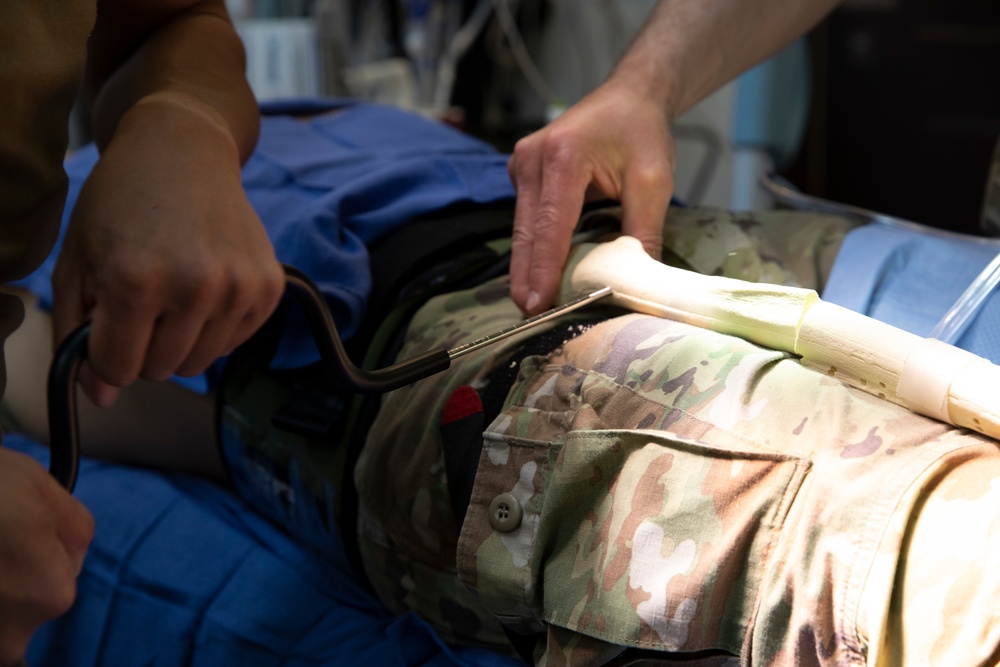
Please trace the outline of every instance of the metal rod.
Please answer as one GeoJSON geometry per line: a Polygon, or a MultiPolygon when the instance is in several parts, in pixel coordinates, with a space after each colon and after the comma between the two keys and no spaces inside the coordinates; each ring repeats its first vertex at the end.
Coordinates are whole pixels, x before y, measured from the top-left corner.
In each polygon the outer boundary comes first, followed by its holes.
{"type": "Polygon", "coordinates": [[[539,314],[528,318],[505,328],[454,348],[448,351],[449,358],[453,360],[488,345],[511,336],[524,330],[538,325],[595,302],[612,294],[612,287],[605,287],[539,314]]]}
{"type": "Polygon", "coordinates": [[[940,340],[945,343],[956,344],[1000,282],[1000,255],[998,253],[967,288],[936,325],[928,337],[940,340]]]}
{"type": "MultiPolygon", "coordinates": [[[[358,393],[381,393],[402,387],[448,369],[453,359],[611,295],[611,287],[603,288],[449,351],[441,348],[415,356],[382,369],[366,370],[354,365],[345,351],[326,301],[316,285],[305,274],[293,267],[285,266],[287,293],[294,297],[304,312],[323,364],[344,387],[358,393]]],[[[70,492],[74,488],[78,470],[80,450],[75,386],[79,366],[87,356],[90,322],[85,322],[58,346],[49,371],[47,392],[51,458],[49,468],[52,475],[70,492]]]]}

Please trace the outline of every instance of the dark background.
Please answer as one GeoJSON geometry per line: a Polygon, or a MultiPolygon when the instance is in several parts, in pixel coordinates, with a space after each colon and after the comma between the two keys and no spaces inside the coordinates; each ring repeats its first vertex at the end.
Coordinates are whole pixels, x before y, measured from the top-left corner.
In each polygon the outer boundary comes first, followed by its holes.
{"type": "Polygon", "coordinates": [[[990,159],[1000,135],[1000,0],[896,0],[887,8],[842,7],[811,34],[813,96],[809,126],[801,152],[783,174],[807,193],[947,229],[976,233],[990,159]]]}

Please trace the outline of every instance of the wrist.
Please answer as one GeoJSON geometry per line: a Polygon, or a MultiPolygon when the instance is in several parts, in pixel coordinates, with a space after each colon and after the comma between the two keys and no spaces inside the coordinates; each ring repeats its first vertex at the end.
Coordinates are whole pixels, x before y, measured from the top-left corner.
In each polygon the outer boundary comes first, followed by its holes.
{"type": "Polygon", "coordinates": [[[654,77],[646,80],[639,69],[622,68],[615,71],[602,87],[609,97],[631,113],[640,112],[647,118],[654,114],[661,118],[664,126],[670,126],[679,114],[677,110],[677,89],[672,80],[663,74],[648,75],[654,77]]]}
{"type": "Polygon", "coordinates": [[[618,93],[634,99],[640,99],[661,111],[667,123],[671,123],[686,110],[683,101],[682,79],[677,65],[681,57],[672,57],[670,45],[663,35],[653,34],[647,29],[617,64],[606,82],[607,86],[618,93]]]}
{"type": "Polygon", "coordinates": [[[165,91],[145,96],[137,101],[123,114],[114,128],[113,135],[108,137],[104,144],[117,137],[154,134],[164,138],[174,137],[193,150],[206,149],[229,156],[239,165],[242,157],[239,144],[222,114],[210,105],[192,96],[181,93],[165,91]]]}

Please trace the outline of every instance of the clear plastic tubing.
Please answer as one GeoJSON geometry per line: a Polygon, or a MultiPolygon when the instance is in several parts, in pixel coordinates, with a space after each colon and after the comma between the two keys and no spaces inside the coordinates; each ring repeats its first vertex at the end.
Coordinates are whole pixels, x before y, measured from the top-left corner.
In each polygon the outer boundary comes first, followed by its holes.
{"type": "Polygon", "coordinates": [[[1000,254],[998,254],[983,270],[936,325],[929,337],[954,345],[959,339],[989,296],[1000,282],[1000,254]]]}

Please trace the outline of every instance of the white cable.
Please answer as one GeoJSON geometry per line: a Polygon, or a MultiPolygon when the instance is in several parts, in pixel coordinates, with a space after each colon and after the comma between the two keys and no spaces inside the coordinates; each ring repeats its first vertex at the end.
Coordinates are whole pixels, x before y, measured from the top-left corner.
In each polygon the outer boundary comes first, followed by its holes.
{"type": "Polygon", "coordinates": [[[459,62],[471,46],[491,16],[492,0],[479,0],[467,20],[453,36],[446,51],[441,60],[438,69],[433,101],[435,109],[444,109],[449,105],[455,78],[456,70],[459,62]]]}
{"type": "Polygon", "coordinates": [[[532,58],[525,45],[513,14],[510,8],[509,0],[492,0],[499,24],[507,40],[508,45],[517,65],[526,78],[530,87],[535,91],[546,105],[553,105],[558,103],[558,97],[549,86],[535,65],[532,58]]]}

